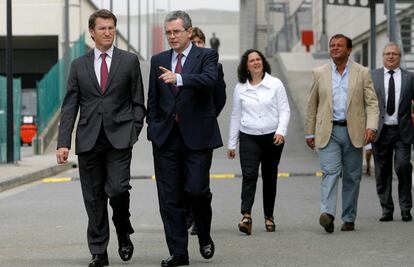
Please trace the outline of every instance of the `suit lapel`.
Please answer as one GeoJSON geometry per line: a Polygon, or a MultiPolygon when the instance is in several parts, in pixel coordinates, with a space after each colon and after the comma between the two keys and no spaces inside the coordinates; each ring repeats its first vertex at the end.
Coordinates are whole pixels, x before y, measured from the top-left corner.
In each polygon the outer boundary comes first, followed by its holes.
{"type": "Polygon", "coordinates": [[[358,69],[356,69],[354,64],[352,63],[354,62],[350,62],[349,67],[348,80],[348,84],[347,103],[347,111],[349,108],[349,106],[351,102],[352,96],[357,87],[356,86],[356,82],[358,79],[359,74],[360,74],[358,69]]]}
{"type": "Polygon", "coordinates": [[[329,109],[333,111],[333,99],[332,94],[333,96],[332,78],[332,63],[328,63],[326,66],[326,68],[324,71],[325,74],[326,72],[326,76],[324,88],[326,88],[328,89],[327,93],[327,97],[329,108],[329,109]]]}
{"type": "Polygon", "coordinates": [[[92,49],[87,55],[87,61],[86,63],[88,72],[95,87],[100,93],[102,93],[96,76],[94,66],[94,49],[92,49]]]}
{"type": "Polygon", "coordinates": [[[185,61],[182,71],[182,73],[191,73],[194,67],[197,62],[200,55],[200,52],[195,45],[193,45],[185,61]]]}
{"type": "Polygon", "coordinates": [[[122,60],[122,51],[121,51],[115,47],[114,46],[113,54],[109,71],[109,74],[107,83],[106,87],[104,91],[105,93],[108,89],[109,90],[111,83],[116,75],[117,72],[119,68],[121,60],[122,60]]]}
{"type": "Polygon", "coordinates": [[[375,72],[375,77],[373,78],[377,81],[379,88],[380,89],[376,91],[380,94],[380,96],[383,104],[384,102],[385,104],[385,94],[384,77],[384,69],[382,68],[375,72]]]}
{"type": "Polygon", "coordinates": [[[406,84],[408,79],[408,75],[407,72],[403,71],[400,67],[401,73],[401,87],[400,92],[399,105],[400,105],[403,99],[404,95],[405,92],[407,88],[406,89],[406,84]]]}

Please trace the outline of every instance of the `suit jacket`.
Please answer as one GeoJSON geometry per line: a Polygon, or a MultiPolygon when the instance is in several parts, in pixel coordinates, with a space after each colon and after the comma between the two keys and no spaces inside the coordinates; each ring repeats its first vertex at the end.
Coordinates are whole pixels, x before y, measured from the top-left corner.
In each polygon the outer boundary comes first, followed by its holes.
{"type": "MultiPolygon", "coordinates": [[[[357,63],[349,60],[349,76],[346,108],[347,129],[353,146],[360,148],[364,145],[364,136],[366,128],[377,129],[378,125],[378,103],[369,70],[357,63]]],[[[332,62],[317,68],[313,70],[313,81],[308,102],[305,124],[305,135],[315,135],[315,146],[319,148],[325,147],[329,142],[333,126],[333,115],[332,72],[332,62]]]]}
{"type": "Polygon", "coordinates": [[[174,92],[173,85],[165,83],[158,78],[162,73],[159,67],[160,65],[170,70],[171,66],[172,49],[153,56],[151,59],[151,65],[147,106],[148,110],[147,118],[148,128],[148,139],[160,147],[163,145],[171,131],[175,122],[175,115],[177,112],[179,120],[178,125],[184,142],[190,149],[195,150],[214,148],[222,146],[222,141],[216,117],[217,113],[214,98],[214,86],[216,85],[218,77],[218,53],[211,49],[199,48],[193,45],[183,66],[181,74],[183,84],[177,93],[174,92]]]}
{"type": "Polygon", "coordinates": [[[221,63],[218,63],[218,78],[217,82],[214,87],[214,89],[213,96],[215,105],[216,113],[216,117],[218,117],[224,106],[226,101],[226,84],[224,80],[224,75],[223,68],[221,63]]]}
{"type": "MultiPolygon", "coordinates": [[[[400,133],[401,138],[404,143],[409,144],[414,143],[414,131],[411,116],[411,110],[412,102],[414,99],[414,74],[411,73],[401,68],[401,91],[398,108],[398,122],[400,133]]],[[[384,84],[384,68],[380,68],[372,71],[372,77],[374,84],[375,90],[378,98],[379,104],[379,122],[378,131],[376,136],[375,143],[377,141],[381,133],[384,123],[384,119],[386,111],[386,100],[384,84]]]]}
{"type": "Polygon", "coordinates": [[[131,147],[135,143],[142,128],[145,115],[145,110],[142,80],[139,61],[136,55],[119,49],[115,47],[105,92],[102,92],[96,77],[94,66],[94,50],[72,61],[67,87],[67,92],[62,105],[57,147],[71,147],[71,136],[77,114],[80,108],[80,115],[76,133],[76,154],[82,153],[91,150],[95,144],[102,125],[110,142],[116,149],[123,149],[131,147]]]}

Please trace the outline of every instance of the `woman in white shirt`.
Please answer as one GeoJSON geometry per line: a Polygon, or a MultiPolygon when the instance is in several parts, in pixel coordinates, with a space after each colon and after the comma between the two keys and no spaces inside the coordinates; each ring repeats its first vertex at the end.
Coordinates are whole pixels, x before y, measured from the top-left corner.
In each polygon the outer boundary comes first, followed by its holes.
{"type": "Polygon", "coordinates": [[[265,219],[265,229],[269,232],[275,232],[275,226],[273,214],[276,194],[278,168],[290,117],[290,110],[284,86],[280,80],[270,75],[271,69],[269,64],[261,52],[250,48],[242,55],[238,70],[238,77],[239,81],[234,91],[227,155],[229,159],[234,159],[236,147],[239,141],[240,160],[242,172],[241,212],[243,217],[238,226],[240,231],[250,235],[252,230],[252,221],[251,212],[254,200],[260,164],[263,181],[263,204],[265,219]]]}

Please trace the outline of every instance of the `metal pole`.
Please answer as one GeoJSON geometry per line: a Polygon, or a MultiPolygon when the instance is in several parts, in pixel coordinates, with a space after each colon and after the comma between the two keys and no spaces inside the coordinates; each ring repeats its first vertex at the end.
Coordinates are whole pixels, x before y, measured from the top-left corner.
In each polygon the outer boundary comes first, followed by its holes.
{"type": "Polygon", "coordinates": [[[290,52],[290,44],[289,27],[289,19],[288,21],[289,14],[288,3],[281,3],[283,4],[284,16],[284,29],[286,41],[286,51],[290,52]]]}
{"type": "Polygon", "coordinates": [[[113,12],[113,0],[110,0],[110,11],[113,12]]]}
{"type": "Polygon", "coordinates": [[[130,0],[127,0],[127,51],[130,51],[130,0]]]}
{"type": "Polygon", "coordinates": [[[265,7],[266,24],[267,22],[266,29],[267,46],[266,49],[266,56],[269,57],[271,56],[271,52],[270,50],[271,46],[270,41],[270,6],[269,0],[267,0],[265,4],[266,9],[265,7]]]}
{"type": "Polygon", "coordinates": [[[375,0],[370,0],[370,66],[371,70],[376,69],[376,5],[375,0]]]}
{"type": "Polygon", "coordinates": [[[7,88],[7,162],[10,163],[14,162],[14,136],[13,121],[14,117],[13,106],[13,65],[12,67],[13,59],[12,32],[12,0],[7,0],[7,27],[6,50],[6,66],[7,88]]]}
{"type": "Polygon", "coordinates": [[[326,16],[327,0],[323,0],[322,3],[322,31],[320,39],[320,51],[324,51],[324,52],[328,51],[328,40],[326,30],[326,16]]]}
{"type": "Polygon", "coordinates": [[[149,0],[147,0],[146,3],[146,12],[147,10],[146,15],[147,37],[147,60],[149,60],[150,56],[150,27],[149,22],[150,24],[149,19],[149,0]]]}
{"type": "Polygon", "coordinates": [[[69,69],[70,48],[70,39],[69,20],[69,0],[65,0],[64,15],[64,33],[65,31],[64,38],[64,46],[65,70],[65,81],[67,80],[69,69]]]}
{"type": "Polygon", "coordinates": [[[388,23],[387,24],[387,29],[388,33],[389,41],[394,42],[396,42],[397,38],[396,37],[396,24],[395,5],[395,0],[386,0],[385,3],[387,19],[388,23]]]}
{"type": "Polygon", "coordinates": [[[151,31],[152,37],[152,53],[154,49],[158,44],[157,36],[154,36],[154,32],[156,25],[156,0],[153,0],[152,11],[153,12],[152,15],[151,31]]]}
{"type": "Polygon", "coordinates": [[[142,1],[138,0],[138,19],[137,17],[138,21],[138,34],[137,43],[138,41],[137,47],[139,55],[142,56],[141,47],[141,2],[142,1]]]}

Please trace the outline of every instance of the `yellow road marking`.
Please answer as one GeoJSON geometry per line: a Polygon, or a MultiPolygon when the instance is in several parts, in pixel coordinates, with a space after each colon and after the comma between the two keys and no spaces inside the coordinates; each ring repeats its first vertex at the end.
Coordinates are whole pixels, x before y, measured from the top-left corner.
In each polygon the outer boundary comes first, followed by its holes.
{"type": "Polygon", "coordinates": [[[42,181],[42,182],[47,183],[65,182],[69,182],[73,180],[72,179],[71,177],[61,177],[59,178],[55,177],[51,177],[49,178],[44,178],[42,181]]]}
{"type": "Polygon", "coordinates": [[[278,177],[290,177],[290,174],[288,173],[278,173],[278,177]]]}
{"type": "Polygon", "coordinates": [[[236,175],[234,174],[210,174],[210,178],[213,179],[232,179],[236,177],[236,175]]]}

